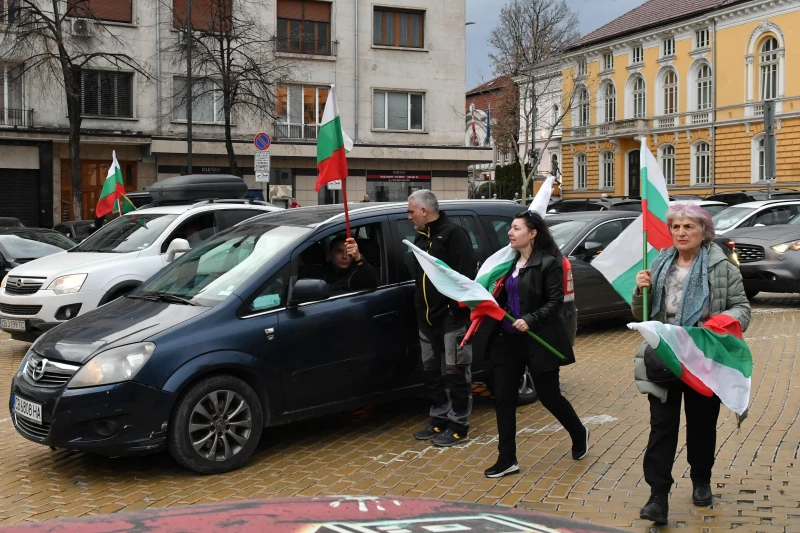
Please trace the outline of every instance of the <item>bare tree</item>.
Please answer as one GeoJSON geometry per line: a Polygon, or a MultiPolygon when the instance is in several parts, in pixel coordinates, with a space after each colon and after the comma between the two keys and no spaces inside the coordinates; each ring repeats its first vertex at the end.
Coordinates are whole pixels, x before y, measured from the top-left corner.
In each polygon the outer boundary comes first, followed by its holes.
{"type": "Polygon", "coordinates": [[[566,116],[572,110],[574,99],[574,90],[560,96],[557,110],[549,103],[555,94],[561,93],[561,54],[578,39],[578,18],[564,0],[510,0],[501,10],[498,24],[491,33],[489,42],[493,49],[490,55],[496,74],[512,76],[519,87],[518,99],[505,99],[505,109],[497,116],[498,141],[505,146],[512,147],[517,158],[521,162],[522,188],[521,194],[525,199],[528,186],[537,173],[537,166],[530,156],[534,148],[537,129],[547,129],[546,143],[540,153],[544,152],[566,116]],[[530,168],[526,169],[525,162],[530,163],[530,168]]]}
{"type": "MultiPolygon", "coordinates": [[[[236,117],[273,122],[277,117],[277,97],[278,87],[290,80],[293,63],[275,57],[278,42],[259,21],[259,13],[263,8],[263,2],[252,0],[202,0],[193,4],[191,40],[192,51],[191,66],[193,81],[191,91],[183,90],[173,101],[173,108],[185,108],[190,101],[194,108],[202,100],[221,102],[221,116],[214,117],[213,122],[224,121],[225,145],[232,174],[241,175],[235,156],[232,137],[232,125],[236,117]]],[[[184,66],[187,62],[186,29],[187,15],[184,3],[166,1],[173,9],[174,26],[182,30],[182,40],[168,48],[177,65],[184,66]]]]}
{"type": "Polygon", "coordinates": [[[121,51],[129,48],[96,18],[91,9],[90,0],[13,0],[6,3],[8,11],[8,23],[2,31],[2,42],[0,46],[0,59],[16,66],[15,77],[28,76],[39,79],[41,90],[62,89],[66,99],[69,124],[69,148],[72,177],[72,212],[74,221],[82,218],[81,163],[80,152],[81,127],[83,118],[83,102],[82,83],[85,69],[101,68],[105,70],[119,70],[134,71],[144,76],[148,80],[152,78],[144,65],[131,56],[121,51]],[[74,31],[73,21],[80,19],[84,21],[79,32],[74,31]]]}

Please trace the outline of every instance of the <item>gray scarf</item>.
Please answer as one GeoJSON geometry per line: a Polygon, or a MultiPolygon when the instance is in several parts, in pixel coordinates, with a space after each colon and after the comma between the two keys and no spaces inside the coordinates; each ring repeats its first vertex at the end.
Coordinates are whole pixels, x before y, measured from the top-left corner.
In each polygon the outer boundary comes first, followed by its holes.
{"type": "MultiPolygon", "coordinates": [[[[676,324],[683,326],[694,326],[699,320],[710,301],[710,295],[708,273],[708,248],[702,245],[700,253],[694,261],[684,284],[681,304],[675,317],[676,324]]],[[[669,269],[677,256],[677,251],[675,247],[671,247],[660,254],[653,262],[651,269],[652,279],[654,283],[652,293],[651,317],[660,312],[664,291],[665,283],[669,269]]]]}

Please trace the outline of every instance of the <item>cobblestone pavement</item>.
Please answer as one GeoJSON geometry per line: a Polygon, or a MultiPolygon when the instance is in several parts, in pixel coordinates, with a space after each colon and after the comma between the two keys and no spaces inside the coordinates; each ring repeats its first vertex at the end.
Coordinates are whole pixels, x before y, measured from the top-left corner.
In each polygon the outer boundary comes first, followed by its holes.
{"type": "MultiPolygon", "coordinates": [[[[411,432],[426,422],[424,402],[404,401],[372,407],[356,412],[266,430],[252,463],[237,472],[213,477],[196,476],[180,468],[165,454],[140,458],[110,459],[35,445],[17,435],[7,414],[0,416],[0,524],[242,499],[326,495],[391,495],[448,499],[528,508],[636,531],[648,531],[653,524],[638,519],[639,509],[649,495],[640,466],[648,434],[647,400],[633,386],[631,357],[640,339],[618,322],[582,329],[576,348],[578,363],[562,371],[563,390],[593,432],[589,457],[577,463],[570,458],[570,440],[539,403],[518,410],[518,445],[522,474],[498,480],[485,479],[482,474],[496,454],[496,429],[491,401],[484,392],[476,398],[470,441],[458,448],[438,449],[412,439],[411,432]]],[[[695,508],[692,504],[685,449],[681,448],[674,472],[677,483],[671,494],[669,531],[674,528],[710,533],[735,529],[753,532],[800,532],[800,365],[795,365],[800,337],[800,297],[761,295],[755,307],[754,320],[746,335],[755,359],[751,412],[739,431],[733,414],[723,407],[718,429],[718,455],[712,483],[717,500],[713,508],[695,508]]],[[[0,391],[9,391],[9,379],[18,366],[28,346],[0,336],[0,391]]]]}

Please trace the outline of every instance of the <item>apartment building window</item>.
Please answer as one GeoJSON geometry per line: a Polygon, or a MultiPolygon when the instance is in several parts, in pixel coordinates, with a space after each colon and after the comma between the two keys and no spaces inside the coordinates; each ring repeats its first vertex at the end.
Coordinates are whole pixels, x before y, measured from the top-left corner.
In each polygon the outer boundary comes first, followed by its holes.
{"type": "Polygon", "coordinates": [[[585,153],[580,153],[575,156],[575,189],[586,189],[588,185],[587,182],[587,157],[585,153]]]}
{"type": "Polygon", "coordinates": [[[585,60],[580,60],[578,61],[577,70],[577,76],[579,77],[583,77],[587,76],[587,61],[585,60]]]}
{"type": "Polygon", "coordinates": [[[761,46],[760,64],[761,76],[761,100],[777,99],[778,91],[778,68],[779,64],[778,49],[778,42],[774,37],[769,37],[761,46]]]}
{"type": "Polygon", "coordinates": [[[751,181],[754,183],[764,180],[766,176],[765,169],[765,141],[764,134],[760,134],[753,139],[752,144],[753,148],[752,159],[752,163],[751,181]]]}
{"type": "MultiPolygon", "coordinates": [[[[132,0],[114,0],[113,2],[106,0],[67,0],[67,15],[73,17],[94,18],[101,21],[106,21],[132,23],[132,0]]],[[[5,0],[11,4],[14,0],[5,0]]],[[[4,2],[0,0],[0,6],[4,2]]]]}
{"type": "Polygon", "coordinates": [[[646,114],[646,88],[644,78],[638,75],[633,84],[633,118],[645,118],[646,114]]]}
{"type": "Polygon", "coordinates": [[[667,57],[674,56],[676,52],[675,45],[675,40],[673,36],[669,38],[664,40],[662,44],[662,57],[667,57]]]}
{"type": "Polygon", "coordinates": [[[668,186],[675,186],[675,150],[674,146],[667,144],[662,147],[660,151],[662,171],[668,186]]]}
{"type": "Polygon", "coordinates": [[[584,127],[589,125],[590,102],[588,89],[584,87],[579,89],[577,102],[578,110],[578,126],[584,127]]]}
{"type": "MultiPolygon", "coordinates": [[[[231,26],[232,20],[233,0],[192,0],[192,30],[207,31],[220,31],[231,26]]],[[[173,27],[177,29],[185,29],[187,18],[187,0],[173,0],[173,27]]],[[[91,0],[95,2],[105,4],[116,4],[116,0],[112,1],[106,0],[91,0]]]]}
{"type": "Polygon", "coordinates": [[[632,64],[638,64],[643,63],[643,46],[635,46],[632,51],[632,64]]]}
{"type": "Polygon", "coordinates": [[[613,70],[614,66],[614,57],[612,53],[608,53],[603,55],[603,70],[606,71],[613,70]]]}
{"type": "Polygon", "coordinates": [[[693,146],[694,155],[692,163],[693,163],[693,177],[694,185],[710,184],[711,166],[710,150],[708,142],[702,141],[693,146]]]}
{"type": "Polygon", "coordinates": [[[560,109],[558,104],[554,104],[552,108],[551,125],[552,128],[555,128],[559,123],[561,117],[560,114],[560,109]]]}
{"type": "Polygon", "coordinates": [[[424,44],[424,12],[416,11],[395,10],[383,8],[375,8],[373,16],[373,44],[382,46],[422,48],[424,44]]]}
{"type": "MultiPolygon", "coordinates": [[[[222,92],[217,82],[209,78],[195,78],[192,82],[192,123],[224,123],[223,99],[222,92]]],[[[187,121],[188,94],[186,90],[187,85],[185,77],[174,77],[173,82],[173,121],[187,121]]]]}
{"type": "Polygon", "coordinates": [[[602,188],[607,189],[614,189],[614,153],[609,151],[605,151],[601,153],[601,180],[602,188]]]}
{"type": "Polygon", "coordinates": [[[331,55],[331,3],[309,0],[277,0],[277,51],[293,53],[323,55],[331,55]]]}
{"type": "Polygon", "coordinates": [[[677,75],[674,70],[669,70],[664,74],[663,89],[663,114],[666,115],[676,114],[678,110],[678,86],[677,75]]]}
{"type": "Polygon", "coordinates": [[[133,118],[133,73],[115,71],[83,70],[81,84],[82,108],[82,114],[86,116],[92,116],[112,118],[133,118]]]}
{"type": "Polygon", "coordinates": [[[695,49],[702,49],[710,47],[710,34],[708,28],[695,31],[695,49]]]}
{"type": "Polygon", "coordinates": [[[0,65],[0,108],[0,125],[15,126],[21,126],[26,125],[29,118],[23,108],[23,82],[22,69],[3,65],[0,65]]]}
{"type": "Polygon", "coordinates": [[[603,91],[603,122],[608,123],[614,122],[616,119],[616,90],[613,83],[607,83],[603,91]]]}
{"type": "Polygon", "coordinates": [[[424,97],[422,93],[380,91],[375,91],[373,97],[373,128],[381,130],[420,131],[424,130],[424,97]]]}
{"type": "Polygon", "coordinates": [[[294,85],[290,85],[277,88],[277,118],[276,133],[278,138],[314,140],[318,137],[318,131],[323,115],[329,92],[329,87],[321,87],[294,85]]]}
{"type": "Polygon", "coordinates": [[[712,101],[712,77],[711,68],[707,65],[704,64],[698,69],[697,74],[696,88],[697,92],[697,110],[707,110],[711,109],[712,101]]]}

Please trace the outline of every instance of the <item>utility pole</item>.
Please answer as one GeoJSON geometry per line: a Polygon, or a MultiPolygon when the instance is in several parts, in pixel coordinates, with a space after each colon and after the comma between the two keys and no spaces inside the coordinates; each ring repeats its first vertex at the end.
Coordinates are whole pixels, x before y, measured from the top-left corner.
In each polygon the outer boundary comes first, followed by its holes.
{"type": "Polygon", "coordinates": [[[764,102],[764,152],[765,160],[764,177],[767,181],[768,199],[771,199],[771,184],[776,178],[776,141],[774,128],[775,116],[775,100],[768,100],[764,102]]]}
{"type": "Polygon", "coordinates": [[[187,0],[187,32],[186,36],[187,52],[187,132],[187,173],[192,175],[193,171],[192,154],[193,150],[192,113],[193,102],[192,100],[193,94],[192,85],[193,85],[192,74],[192,0],[187,0]]]}

